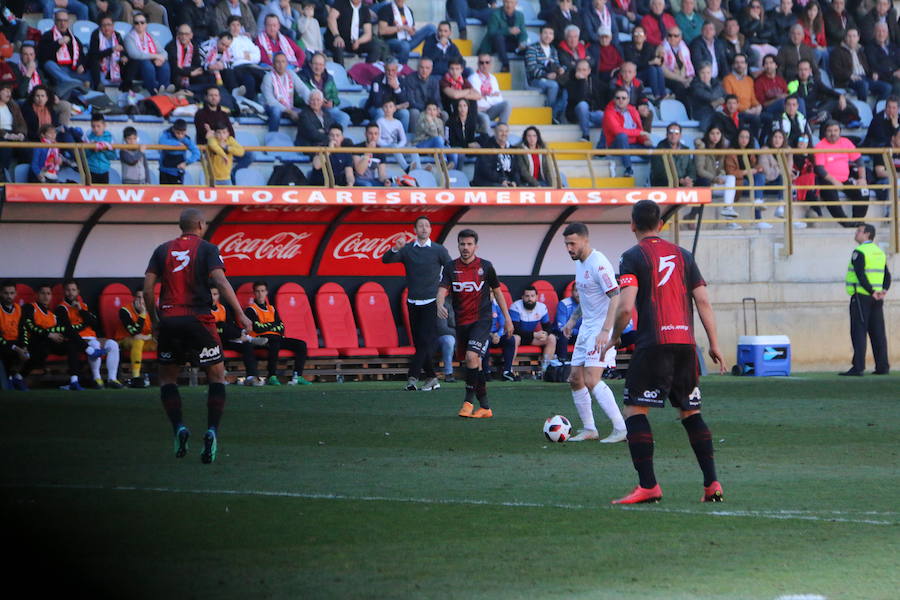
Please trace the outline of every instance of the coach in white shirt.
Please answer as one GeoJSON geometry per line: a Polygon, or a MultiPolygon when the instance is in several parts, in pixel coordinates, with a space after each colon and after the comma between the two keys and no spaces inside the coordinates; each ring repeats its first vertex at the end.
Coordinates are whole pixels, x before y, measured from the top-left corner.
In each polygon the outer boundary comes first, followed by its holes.
{"type": "Polygon", "coordinates": [[[481,93],[481,99],[477,101],[478,115],[481,129],[485,134],[490,132],[491,122],[495,119],[500,123],[508,123],[511,112],[511,107],[508,101],[504,100],[497,79],[492,73],[492,56],[488,54],[479,54],[478,59],[478,70],[467,78],[472,87],[481,93]]]}

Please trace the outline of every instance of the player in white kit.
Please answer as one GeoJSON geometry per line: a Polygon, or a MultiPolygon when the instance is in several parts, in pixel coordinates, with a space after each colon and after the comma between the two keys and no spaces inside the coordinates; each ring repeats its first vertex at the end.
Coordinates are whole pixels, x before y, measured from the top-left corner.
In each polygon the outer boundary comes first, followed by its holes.
{"type": "Polygon", "coordinates": [[[613,347],[602,357],[600,351],[612,332],[617,308],[619,291],[612,265],[602,253],[591,248],[588,229],[583,223],[571,223],[565,229],[563,234],[567,251],[576,265],[576,286],[580,295],[580,302],[564,328],[563,333],[568,337],[580,317],[583,321],[578,334],[571,360],[570,384],[574,403],[583,424],[583,430],[568,441],[600,440],[594,420],[591,399],[591,393],[612,423],[614,431],[600,443],[614,443],[626,440],[626,428],[623,417],[611,389],[601,380],[604,369],[615,364],[616,351],[613,347]]]}

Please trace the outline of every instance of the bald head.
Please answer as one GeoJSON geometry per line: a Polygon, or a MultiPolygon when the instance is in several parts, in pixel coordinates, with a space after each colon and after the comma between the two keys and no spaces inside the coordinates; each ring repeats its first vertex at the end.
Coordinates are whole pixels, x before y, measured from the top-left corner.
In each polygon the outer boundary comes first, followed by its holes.
{"type": "Polygon", "coordinates": [[[185,233],[200,233],[202,230],[205,223],[205,218],[203,214],[198,208],[188,207],[183,210],[180,216],[179,223],[180,229],[185,233]]]}

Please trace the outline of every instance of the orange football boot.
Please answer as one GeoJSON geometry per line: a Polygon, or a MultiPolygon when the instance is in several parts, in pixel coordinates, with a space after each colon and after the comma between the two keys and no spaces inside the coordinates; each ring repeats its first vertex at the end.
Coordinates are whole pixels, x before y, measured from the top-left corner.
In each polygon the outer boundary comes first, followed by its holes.
{"type": "Polygon", "coordinates": [[[458,416],[463,417],[472,417],[474,408],[472,402],[464,401],[458,413],[458,416]]]}
{"type": "Polygon", "coordinates": [[[492,418],[493,414],[491,409],[479,408],[473,412],[470,416],[472,418],[492,418]]]}
{"type": "Polygon", "coordinates": [[[659,483],[652,488],[644,488],[639,485],[635,487],[631,493],[624,497],[610,502],[613,504],[627,504],[650,503],[655,503],[660,501],[662,497],[662,492],[659,483]]]}

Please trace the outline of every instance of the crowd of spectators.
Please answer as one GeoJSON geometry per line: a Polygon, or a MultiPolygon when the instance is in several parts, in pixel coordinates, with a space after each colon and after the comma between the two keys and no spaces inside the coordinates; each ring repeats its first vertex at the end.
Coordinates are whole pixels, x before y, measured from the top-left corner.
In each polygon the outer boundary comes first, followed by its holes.
{"type": "MultiPolygon", "coordinates": [[[[0,23],[9,51],[0,63],[0,138],[9,141],[90,141],[104,157],[108,151],[91,134],[71,124],[71,114],[90,109],[96,113],[139,110],[147,98],[172,97],[175,104],[196,103],[194,137],[187,134],[186,122],[173,122],[156,141],[179,147],[161,155],[160,175],[168,182],[184,182],[185,167],[195,161],[197,147],[213,142],[210,154],[219,184],[229,183],[224,164],[234,169],[252,163],[253,153],[238,151],[232,117],[244,113],[266,115],[270,132],[278,131],[286,119],[297,126],[297,145],[322,146],[349,143],[347,127],[369,123],[365,144],[378,148],[545,148],[539,129],[531,126],[520,139],[510,139],[508,123],[512,109],[493,70],[508,72],[512,58],[524,58],[525,86],[541,92],[555,122],[577,124],[585,141],[599,128],[599,147],[624,149],[653,147],[650,134],[655,110],[665,99],[678,99],[700,126],[699,148],[743,148],[748,151],[727,161],[708,154],[675,161],[679,185],[727,186],[729,181],[762,185],[774,181],[774,171],[751,150],[768,145],[845,147],[848,151],[795,175],[822,184],[878,180],[852,149],[864,141],[841,135],[842,127],[858,127],[861,118],[852,98],[871,104],[886,100],[864,142],[889,147],[898,129],[896,94],[900,94],[900,23],[890,0],[574,0],[541,0],[538,16],[546,22],[530,44],[525,16],[515,0],[448,0],[446,21],[435,24],[419,22],[407,0],[302,0],[19,0],[5,3],[0,23]],[[347,106],[326,66],[328,59],[340,65],[349,54],[362,57],[376,69],[364,107],[347,106]],[[460,39],[467,40],[466,18],[482,22],[486,33],[477,43],[477,67],[469,70],[451,34],[454,20],[460,39]],[[22,19],[27,8],[53,21],[42,33],[22,19]],[[86,44],[73,29],[75,19],[98,24],[86,44]],[[411,52],[422,43],[417,69],[405,67],[411,52]],[[168,29],[167,45],[154,31],[168,29]]],[[[494,186],[558,186],[558,171],[550,156],[539,153],[478,155],[472,183],[494,186]]],[[[425,162],[417,155],[371,153],[337,160],[338,185],[389,185],[383,162],[394,159],[405,169],[421,168],[425,162]]],[[[15,162],[31,163],[30,180],[53,180],[71,157],[67,151],[27,153],[6,148],[0,150],[6,180],[15,162]]],[[[681,148],[682,124],[674,123],[658,147],[681,148]]],[[[652,185],[672,185],[657,159],[650,168],[652,185]]],[[[620,157],[625,176],[634,173],[629,155],[620,157]]],[[[761,210],[762,192],[755,189],[747,198],[761,210]]],[[[448,155],[452,167],[460,165],[465,152],[448,155]]],[[[129,155],[129,165],[143,165],[142,158],[129,155]]],[[[726,202],[733,204],[735,191],[724,190],[726,202]]],[[[866,206],[856,206],[853,219],[863,216],[866,206]]],[[[822,199],[832,199],[834,190],[821,190],[822,199]]]]}

